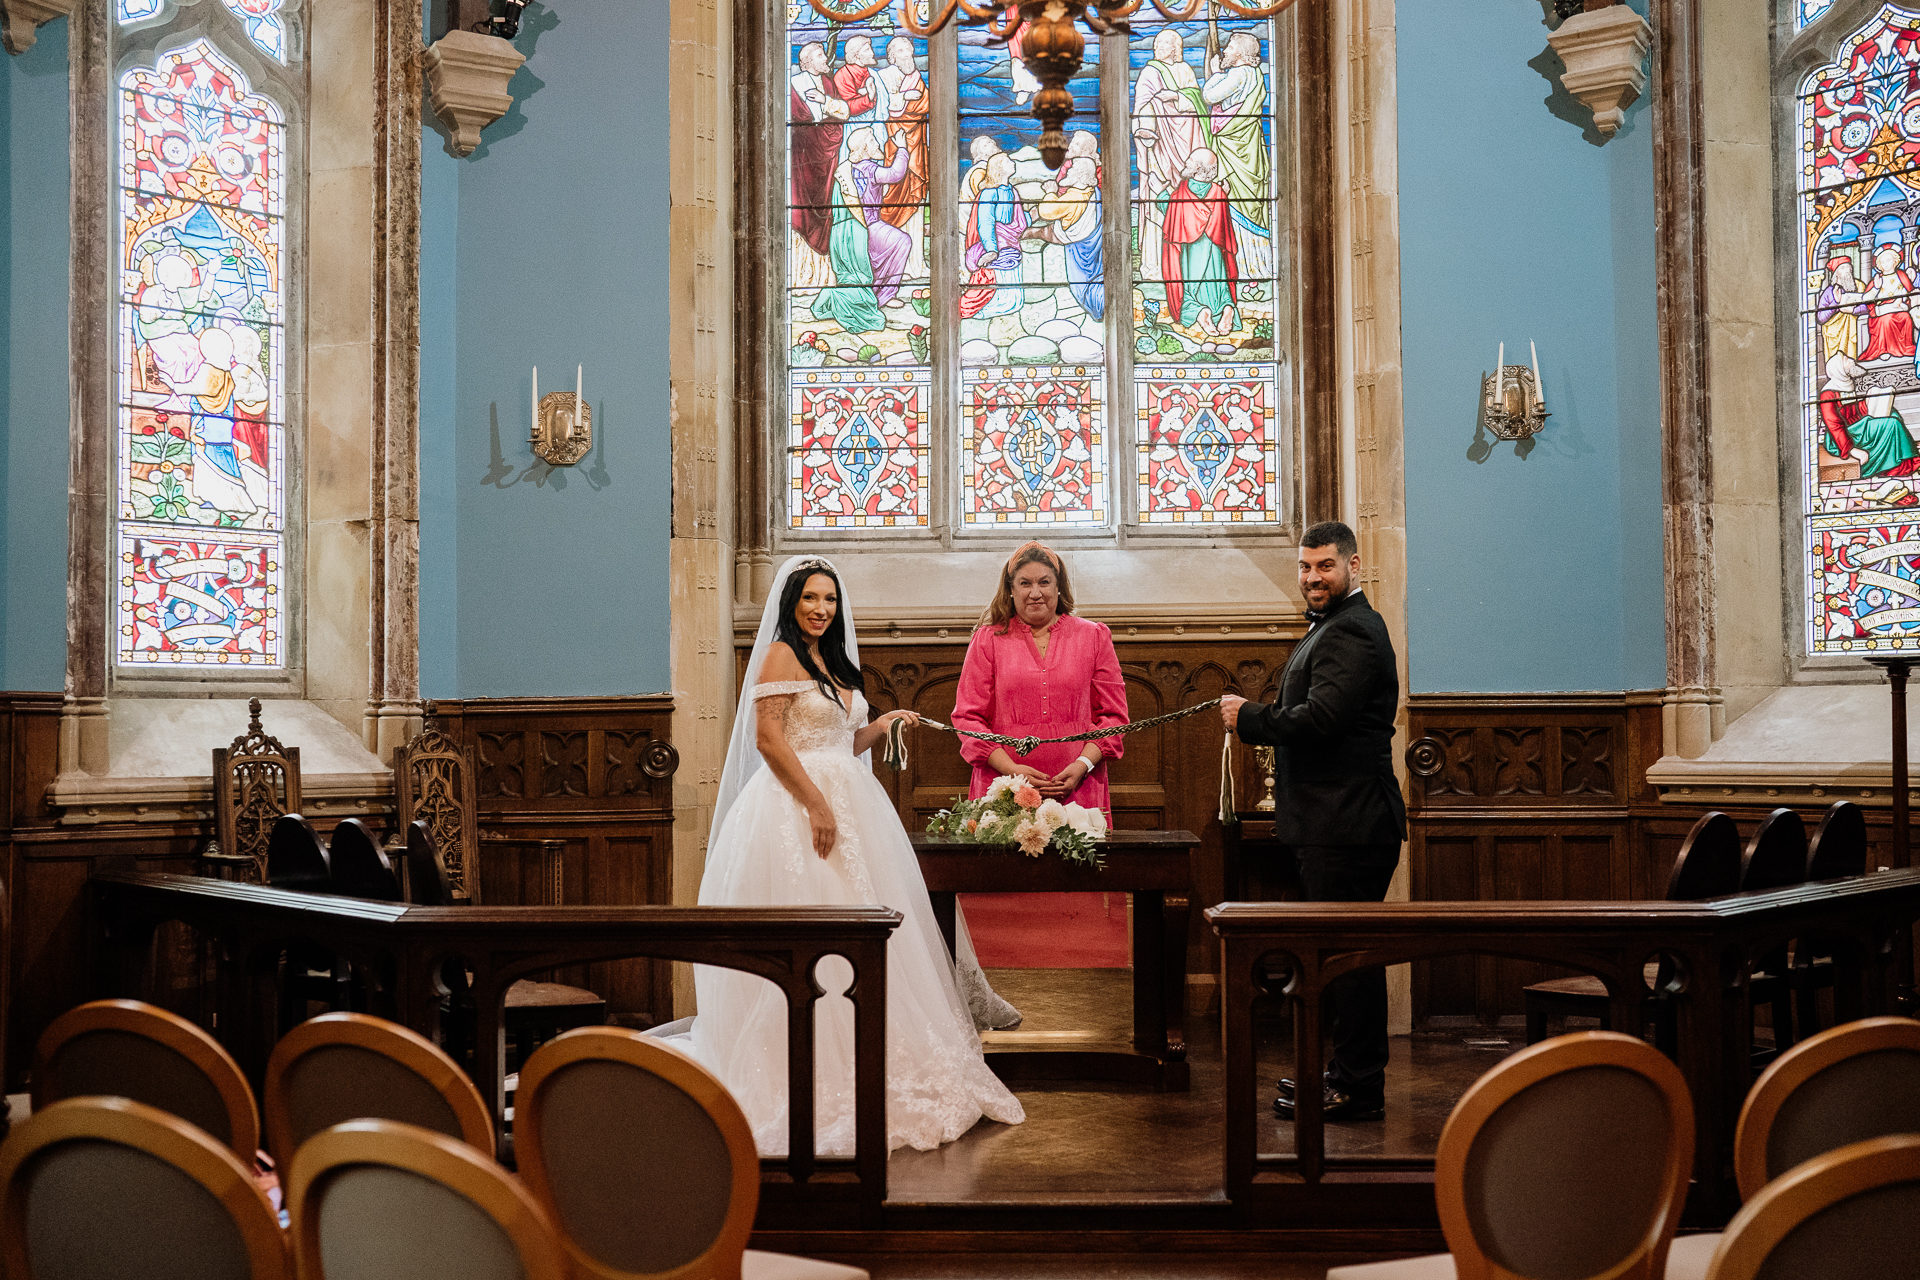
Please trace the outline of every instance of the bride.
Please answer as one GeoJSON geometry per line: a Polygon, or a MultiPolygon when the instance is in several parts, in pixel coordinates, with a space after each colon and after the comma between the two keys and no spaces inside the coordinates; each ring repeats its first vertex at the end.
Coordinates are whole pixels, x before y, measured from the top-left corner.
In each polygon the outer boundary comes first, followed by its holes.
{"type": "MultiPolygon", "coordinates": [[[[1024,1120],[1023,1107],[986,1066],[907,835],[864,755],[894,720],[917,721],[911,711],[891,711],[869,724],[852,615],[834,567],[825,559],[794,557],[783,566],[762,618],[720,786],[699,903],[718,906],[886,905],[905,917],[888,944],[886,1109],[889,1147],[928,1149],[957,1138],[983,1117],[1011,1124],[1024,1120]]],[[[788,1134],[785,998],[771,982],[742,971],[696,966],[697,1014],[688,1033],[692,1052],[724,1081],[744,1109],[763,1155],[785,1154],[788,1134]]],[[[854,1127],[853,1016],[844,992],[852,975],[846,960],[831,956],[819,965],[818,979],[830,995],[816,1002],[816,1150],[823,1155],[852,1154],[854,1127]]]]}

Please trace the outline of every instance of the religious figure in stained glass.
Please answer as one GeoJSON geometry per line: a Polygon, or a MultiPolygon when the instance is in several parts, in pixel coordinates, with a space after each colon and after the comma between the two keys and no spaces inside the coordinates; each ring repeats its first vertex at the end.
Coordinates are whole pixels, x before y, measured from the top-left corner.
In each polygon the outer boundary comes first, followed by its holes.
{"type": "Polygon", "coordinates": [[[122,269],[119,481],[121,580],[120,661],[161,665],[234,661],[275,665],[283,659],[275,617],[284,527],[284,140],[281,113],[205,40],[159,56],[154,70],[133,69],[122,78],[122,269]]]}
{"type": "Polygon", "coordinates": [[[1913,180],[1920,153],[1920,16],[1888,5],[1840,43],[1833,63],[1810,74],[1800,88],[1799,111],[1802,284],[1803,492],[1807,522],[1809,650],[1814,653],[1920,648],[1920,540],[1914,536],[1920,455],[1911,424],[1920,419],[1920,370],[1916,370],[1915,264],[1920,188],[1913,180]]]}
{"type": "Polygon", "coordinates": [[[887,44],[887,63],[876,72],[888,95],[890,120],[883,165],[891,172],[901,152],[907,157],[905,171],[888,192],[891,202],[883,207],[879,216],[892,225],[907,231],[912,241],[906,273],[918,279],[928,275],[924,238],[925,218],[920,215],[921,206],[927,203],[930,189],[927,118],[929,107],[927,83],[916,62],[913,41],[906,37],[896,37],[887,44]]]}

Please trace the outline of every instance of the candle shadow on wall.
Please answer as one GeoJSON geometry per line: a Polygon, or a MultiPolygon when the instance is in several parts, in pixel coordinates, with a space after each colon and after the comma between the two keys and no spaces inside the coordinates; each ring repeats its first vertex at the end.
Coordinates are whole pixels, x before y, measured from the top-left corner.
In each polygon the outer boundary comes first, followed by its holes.
{"type": "MultiPolygon", "coordinates": [[[[516,471],[516,464],[504,458],[497,401],[489,405],[490,460],[488,468],[479,481],[480,486],[506,489],[530,480],[537,487],[561,491],[567,488],[569,467],[556,467],[536,457],[523,469],[516,471]]],[[[589,488],[597,491],[611,486],[612,478],[606,464],[606,443],[607,435],[604,404],[593,408],[594,448],[589,457],[591,465],[579,473],[589,488]]]]}
{"type": "Polygon", "coordinates": [[[606,488],[612,483],[612,478],[606,467],[606,444],[608,431],[604,404],[588,406],[593,430],[593,451],[590,457],[591,465],[581,474],[590,488],[596,491],[606,488]]]}

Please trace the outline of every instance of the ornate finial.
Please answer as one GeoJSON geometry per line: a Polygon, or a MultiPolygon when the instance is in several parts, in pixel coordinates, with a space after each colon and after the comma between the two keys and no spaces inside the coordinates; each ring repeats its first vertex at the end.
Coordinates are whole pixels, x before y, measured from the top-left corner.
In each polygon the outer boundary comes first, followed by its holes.
{"type": "Polygon", "coordinates": [[[259,698],[255,697],[249,700],[249,709],[250,717],[248,729],[249,733],[259,733],[263,732],[260,716],[261,716],[262,704],[259,698]]]}
{"type": "Polygon", "coordinates": [[[428,699],[423,705],[423,727],[430,730],[439,731],[437,720],[438,714],[437,700],[428,699]]]}

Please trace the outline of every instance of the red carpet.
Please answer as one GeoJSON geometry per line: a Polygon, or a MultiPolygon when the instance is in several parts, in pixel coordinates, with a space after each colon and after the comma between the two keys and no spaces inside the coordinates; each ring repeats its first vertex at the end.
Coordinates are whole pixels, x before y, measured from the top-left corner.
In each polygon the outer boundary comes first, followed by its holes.
{"type": "Polygon", "coordinates": [[[1100,892],[1083,893],[999,894],[965,894],[960,896],[969,931],[982,968],[1116,968],[1128,965],[1126,894],[1111,894],[1110,913],[1100,892]]]}

